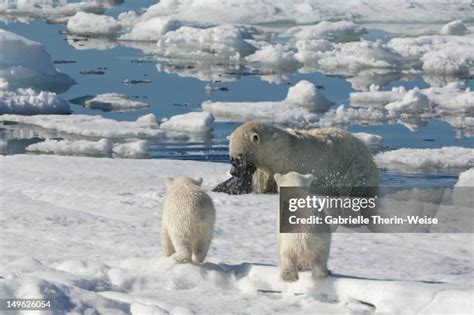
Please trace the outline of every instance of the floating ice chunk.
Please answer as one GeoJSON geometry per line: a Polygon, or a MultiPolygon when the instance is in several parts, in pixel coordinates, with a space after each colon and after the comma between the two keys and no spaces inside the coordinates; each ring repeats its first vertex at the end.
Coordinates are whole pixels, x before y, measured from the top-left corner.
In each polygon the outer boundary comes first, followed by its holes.
{"type": "Polygon", "coordinates": [[[362,35],[367,33],[367,30],[363,27],[356,24],[350,21],[340,21],[336,22],[324,21],[315,25],[295,27],[288,30],[286,34],[291,35],[297,39],[315,40],[316,39],[327,39],[333,41],[337,41],[341,42],[358,40],[362,35]]]}
{"type": "Polygon", "coordinates": [[[326,39],[317,39],[315,40],[298,40],[295,45],[298,51],[295,55],[295,58],[300,62],[304,64],[317,64],[318,60],[323,58],[326,56],[325,52],[331,51],[335,49],[334,44],[326,39]]]}
{"type": "Polygon", "coordinates": [[[66,116],[62,115],[38,115],[34,116],[0,115],[0,121],[9,121],[26,124],[37,127],[56,131],[68,135],[77,135],[86,137],[118,139],[127,138],[140,138],[144,139],[160,137],[164,136],[164,132],[158,129],[159,127],[156,121],[151,121],[150,116],[146,114],[146,119],[137,119],[137,121],[119,121],[98,116],[85,115],[79,114],[66,116]]]}
{"type": "Polygon", "coordinates": [[[95,1],[84,1],[73,3],[65,3],[65,1],[35,0],[9,0],[2,3],[0,3],[0,14],[22,21],[28,21],[34,19],[44,19],[50,21],[63,21],[78,12],[85,12],[101,14],[105,11],[105,7],[101,0],[95,1]]]}
{"type": "Polygon", "coordinates": [[[164,121],[159,127],[164,130],[181,132],[200,133],[206,133],[212,131],[212,124],[215,119],[212,113],[206,112],[192,112],[184,114],[173,116],[167,120],[164,121]]]}
{"type": "Polygon", "coordinates": [[[290,49],[286,46],[281,44],[276,44],[274,45],[267,45],[265,46],[246,58],[250,62],[256,62],[260,63],[264,67],[269,65],[272,69],[287,70],[294,70],[298,68],[300,63],[294,58],[295,52],[290,49]]]}
{"type": "Polygon", "coordinates": [[[9,89],[9,85],[7,81],[4,79],[0,77],[0,91],[4,91],[9,89]]]}
{"type": "Polygon", "coordinates": [[[107,139],[102,139],[98,141],[80,140],[48,140],[30,145],[25,149],[29,152],[44,153],[49,154],[60,155],[81,156],[102,157],[111,155],[113,146],[111,141],[107,139]]]}
{"type": "Polygon", "coordinates": [[[170,31],[177,30],[182,25],[179,21],[171,19],[160,17],[156,17],[151,19],[140,22],[133,26],[132,30],[119,38],[123,40],[144,41],[156,41],[160,39],[163,35],[170,31]]]}
{"type": "Polygon", "coordinates": [[[379,135],[372,134],[363,132],[358,132],[360,133],[354,133],[353,135],[363,142],[371,151],[371,152],[375,152],[379,151],[382,146],[383,142],[383,137],[379,135]]]}
{"type": "Polygon", "coordinates": [[[166,16],[185,21],[212,24],[234,23],[239,24],[269,24],[279,26],[283,24],[293,23],[300,24],[310,24],[321,21],[334,21],[350,19],[359,22],[391,23],[400,25],[404,25],[408,22],[412,22],[418,25],[422,23],[447,22],[459,19],[472,19],[472,12],[469,1],[413,1],[409,0],[393,1],[373,1],[355,0],[351,1],[339,0],[334,1],[314,0],[304,0],[296,2],[291,0],[270,1],[254,0],[189,0],[185,1],[177,0],[164,0],[148,8],[143,17],[147,19],[157,16],[166,16]]]}
{"type": "Polygon", "coordinates": [[[388,111],[395,112],[413,113],[424,112],[430,110],[428,97],[424,94],[420,92],[416,87],[405,94],[402,100],[389,103],[385,107],[388,111]]]}
{"type": "Polygon", "coordinates": [[[474,168],[472,168],[470,169],[465,171],[461,173],[460,172],[459,178],[455,186],[458,187],[474,187],[474,168]]]}
{"type": "Polygon", "coordinates": [[[474,167],[474,149],[470,148],[458,147],[444,147],[437,149],[401,149],[380,153],[375,156],[375,160],[380,167],[405,171],[415,170],[420,171],[425,170],[435,170],[442,171],[451,169],[452,170],[465,170],[474,167]]]}
{"type": "Polygon", "coordinates": [[[444,25],[441,29],[440,32],[441,35],[464,35],[469,32],[461,20],[457,20],[444,25]]]}
{"type": "Polygon", "coordinates": [[[284,100],[271,102],[218,102],[206,101],[201,105],[204,110],[212,113],[221,121],[243,121],[259,119],[263,121],[272,122],[295,126],[296,127],[314,123],[318,120],[318,115],[314,112],[322,112],[327,110],[333,103],[327,100],[320,90],[318,90],[310,81],[302,80],[293,87],[290,88],[287,96],[284,100]]]}
{"type": "Polygon", "coordinates": [[[372,85],[370,88],[370,91],[364,92],[354,92],[350,93],[351,106],[356,107],[369,107],[373,106],[378,107],[384,107],[386,104],[401,101],[408,91],[402,86],[398,87],[394,87],[391,91],[379,91],[377,86],[372,85]]]}
{"type": "Polygon", "coordinates": [[[121,29],[121,25],[113,17],[102,15],[93,14],[93,13],[78,12],[74,16],[70,18],[67,24],[67,28],[70,33],[86,36],[116,36],[121,29]]]}
{"type": "Polygon", "coordinates": [[[38,92],[32,89],[19,89],[16,91],[8,91],[0,89],[0,114],[13,114],[24,115],[47,114],[68,114],[71,112],[68,102],[60,98],[53,92],[42,91],[38,92]]]}
{"type": "Polygon", "coordinates": [[[113,152],[116,157],[125,158],[144,158],[148,156],[148,146],[146,140],[139,140],[135,141],[121,144],[114,144],[113,148],[113,152]]]}
{"type": "Polygon", "coordinates": [[[314,84],[306,80],[301,80],[294,86],[289,88],[288,93],[286,99],[287,102],[300,106],[309,108],[311,111],[320,112],[324,112],[328,110],[330,106],[334,105],[334,103],[328,100],[324,95],[321,90],[315,87],[314,84]]]}
{"type": "Polygon", "coordinates": [[[388,121],[387,115],[383,112],[377,109],[369,108],[361,108],[357,109],[351,108],[346,108],[342,105],[341,105],[333,110],[329,111],[322,116],[318,122],[320,127],[329,127],[337,125],[349,125],[357,123],[362,124],[378,124],[388,121]]]}
{"type": "Polygon", "coordinates": [[[353,71],[358,69],[371,68],[388,68],[399,67],[401,64],[400,56],[386,45],[379,42],[362,41],[360,42],[354,42],[338,44],[335,51],[329,54],[319,61],[319,63],[323,68],[332,69],[342,67],[353,71]]]}
{"type": "Polygon", "coordinates": [[[421,62],[421,65],[425,73],[443,75],[467,76],[474,71],[474,35],[458,36],[449,36],[434,35],[430,36],[423,36],[412,38],[394,38],[389,41],[388,46],[390,47],[406,58],[407,58],[416,64],[421,62]]]}
{"type": "Polygon", "coordinates": [[[97,109],[105,111],[128,111],[140,109],[150,106],[146,103],[137,101],[130,100],[126,95],[117,93],[106,93],[104,94],[100,94],[96,96],[91,99],[85,101],[84,106],[93,109],[97,109]]]}
{"type": "Polygon", "coordinates": [[[437,110],[442,110],[468,113],[474,113],[474,92],[469,89],[463,89],[463,87],[460,83],[453,82],[442,88],[438,87],[434,87],[422,90],[424,94],[426,94],[432,103],[437,106],[437,110]]]}
{"type": "Polygon", "coordinates": [[[29,87],[39,90],[47,90],[57,92],[63,92],[76,82],[67,75],[57,71],[52,63],[49,55],[44,49],[42,45],[11,32],[0,29],[0,76],[7,82],[10,89],[29,87]]]}
{"type": "Polygon", "coordinates": [[[198,28],[186,26],[181,27],[175,31],[171,31],[166,33],[158,40],[157,45],[156,54],[163,57],[172,59],[207,60],[211,60],[220,59],[238,61],[242,58],[255,52],[256,48],[244,40],[252,38],[252,33],[254,29],[246,27],[230,25],[223,25],[209,28],[198,28]]]}

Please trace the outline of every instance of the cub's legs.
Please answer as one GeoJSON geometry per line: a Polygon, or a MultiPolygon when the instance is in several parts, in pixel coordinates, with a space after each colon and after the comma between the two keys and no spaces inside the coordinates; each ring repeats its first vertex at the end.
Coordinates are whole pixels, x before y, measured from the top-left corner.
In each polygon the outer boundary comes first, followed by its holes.
{"type": "Polygon", "coordinates": [[[161,246],[162,254],[167,257],[168,257],[175,253],[175,250],[170,238],[167,230],[166,227],[163,226],[161,230],[161,246]]]}

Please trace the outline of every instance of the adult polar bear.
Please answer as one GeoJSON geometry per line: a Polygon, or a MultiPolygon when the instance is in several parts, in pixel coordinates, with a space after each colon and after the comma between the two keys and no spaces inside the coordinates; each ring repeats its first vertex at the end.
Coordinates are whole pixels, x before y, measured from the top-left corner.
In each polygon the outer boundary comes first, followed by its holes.
{"type": "Polygon", "coordinates": [[[275,173],[285,174],[293,171],[304,174],[313,174],[315,179],[311,188],[317,188],[318,192],[333,195],[339,195],[369,197],[376,195],[379,181],[379,175],[377,167],[367,147],[358,139],[350,133],[338,128],[323,128],[304,131],[298,131],[290,129],[281,129],[257,122],[248,122],[237,128],[230,136],[229,152],[232,165],[231,172],[233,178],[217,186],[215,190],[235,194],[252,192],[257,193],[277,193],[277,188],[274,178],[275,173]]]}

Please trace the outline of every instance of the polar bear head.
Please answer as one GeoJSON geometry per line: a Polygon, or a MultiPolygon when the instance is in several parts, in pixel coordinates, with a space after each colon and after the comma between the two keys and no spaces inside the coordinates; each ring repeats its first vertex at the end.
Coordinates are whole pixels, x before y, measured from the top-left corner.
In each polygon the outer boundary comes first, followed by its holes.
{"type": "Polygon", "coordinates": [[[237,177],[252,175],[254,171],[258,168],[264,169],[268,167],[272,167],[270,160],[280,153],[278,143],[282,130],[257,122],[250,122],[242,125],[235,130],[230,136],[229,151],[232,167],[231,174],[237,177]]]}
{"type": "Polygon", "coordinates": [[[173,188],[174,187],[191,186],[195,186],[199,187],[202,185],[203,179],[201,178],[193,179],[193,178],[181,176],[182,177],[177,177],[175,178],[171,177],[167,177],[165,178],[165,182],[167,190],[169,190],[173,188]]]}
{"type": "Polygon", "coordinates": [[[277,184],[278,188],[283,187],[302,187],[306,188],[310,187],[312,182],[313,182],[314,178],[313,174],[308,174],[304,175],[296,172],[290,172],[288,173],[283,175],[278,173],[274,175],[274,178],[277,184]]]}

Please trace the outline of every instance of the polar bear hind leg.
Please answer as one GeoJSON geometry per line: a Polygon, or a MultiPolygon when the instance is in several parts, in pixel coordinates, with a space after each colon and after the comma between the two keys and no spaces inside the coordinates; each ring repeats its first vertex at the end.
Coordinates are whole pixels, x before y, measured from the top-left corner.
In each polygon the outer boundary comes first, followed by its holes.
{"type": "Polygon", "coordinates": [[[163,227],[161,230],[161,246],[162,254],[167,257],[168,257],[175,253],[175,250],[167,231],[166,227],[163,227]]]}

